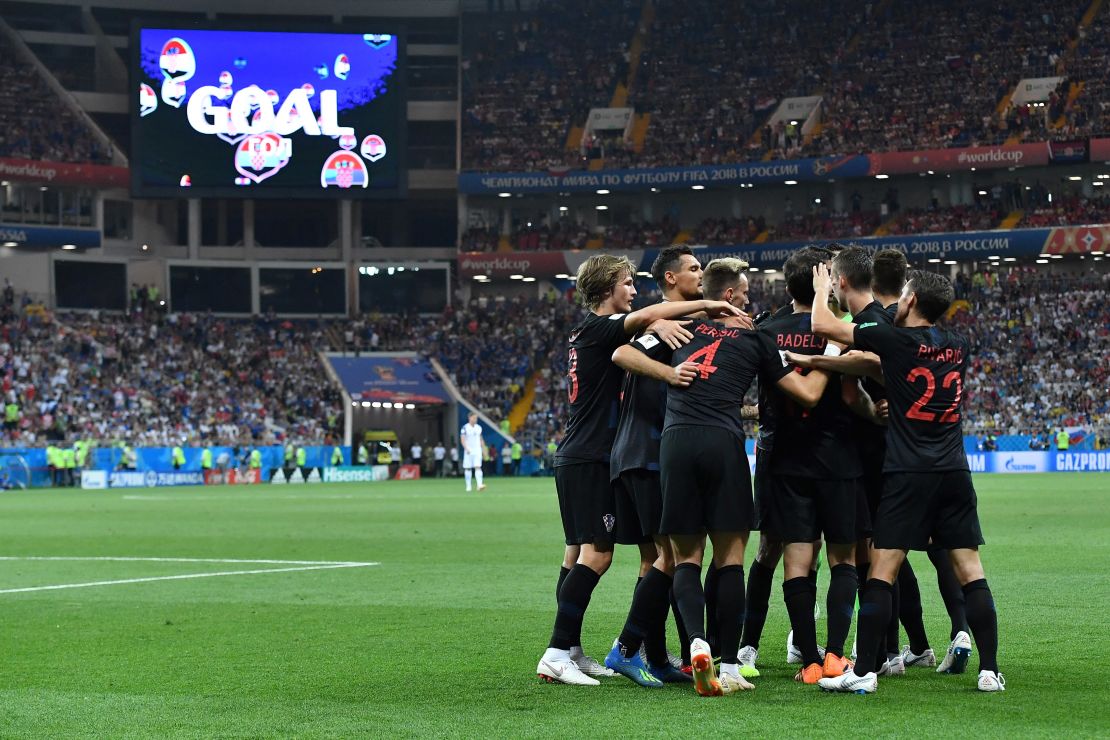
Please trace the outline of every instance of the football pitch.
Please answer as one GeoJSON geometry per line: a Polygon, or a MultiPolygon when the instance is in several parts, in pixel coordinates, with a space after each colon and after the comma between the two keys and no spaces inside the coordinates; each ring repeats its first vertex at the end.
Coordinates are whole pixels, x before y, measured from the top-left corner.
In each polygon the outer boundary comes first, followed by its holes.
{"type": "MultiPolygon", "coordinates": [[[[811,736],[815,733],[852,736],[1085,737],[1110,735],[1106,688],[1097,673],[1110,651],[1110,475],[1092,474],[977,476],[987,573],[999,607],[1000,663],[1009,683],[1005,694],[984,695],[975,691],[976,656],[962,677],[911,668],[906,676],[881,679],[875,696],[829,695],[794,682],[784,659],[787,619],[776,580],[754,693],[700,700],[689,685],[645,690],[618,676],[593,689],[543,684],[533,672],[551,631],[562,543],[552,479],[488,479],[488,491],[467,495],[460,480],[270,487],[193,487],[101,491],[47,490],[0,494],[0,611],[4,645],[0,660],[0,736],[511,737],[811,736]]],[[[597,588],[584,626],[585,650],[601,660],[623,623],[635,581],[637,557],[633,548],[618,548],[614,566],[597,588]]],[[[927,558],[914,554],[932,646],[941,654],[947,644],[947,622],[927,558]]],[[[828,574],[820,573],[822,601],[828,574]]]]}

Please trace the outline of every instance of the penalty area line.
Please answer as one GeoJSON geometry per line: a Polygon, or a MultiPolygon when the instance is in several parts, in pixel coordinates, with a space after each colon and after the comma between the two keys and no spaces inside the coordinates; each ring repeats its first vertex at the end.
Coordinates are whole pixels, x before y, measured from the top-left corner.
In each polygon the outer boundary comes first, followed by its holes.
{"type": "Polygon", "coordinates": [[[296,560],[262,559],[159,557],[103,556],[0,556],[0,561],[68,561],[91,562],[137,562],[245,564],[291,565],[350,566],[359,566],[380,565],[376,562],[296,560]]]}
{"type": "Polygon", "coordinates": [[[292,567],[197,573],[113,580],[4,589],[0,589],[0,594],[9,594],[118,585],[192,579],[294,572],[334,569],[368,567],[381,565],[375,562],[363,563],[336,563],[330,564],[292,567]]]}

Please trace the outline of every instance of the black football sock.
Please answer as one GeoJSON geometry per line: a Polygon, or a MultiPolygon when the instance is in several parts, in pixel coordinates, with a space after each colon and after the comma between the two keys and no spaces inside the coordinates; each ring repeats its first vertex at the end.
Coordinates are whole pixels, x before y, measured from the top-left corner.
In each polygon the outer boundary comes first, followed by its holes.
{"type": "Polygon", "coordinates": [[[998,672],[997,659],[998,637],[997,614],[992,594],[986,580],[980,579],[962,586],[962,590],[966,600],[966,612],[971,632],[978,648],[980,660],[980,670],[998,672]]]}
{"type": "Polygon", "coordinates": [[[903,562],[897,578],[897,582],[899,589],[899,617],[908,637],[910,650],[916,655],[921,655],[930,647],[925,627],[923,621],[923,613],[919,583],[908,559],[903,562]]]}
{"type": "Polygon", "coordinates": [[[861,598],[863,593],[866,587],[866,584],[869,578],[870,566],[869,561],[856,564],[858,581],[858,593],[861,598]]]}
{"type": "Polygon", "coordinates": [[[856,569],[853,565],[842,563],[830,568],[830,581],[826,604],[827,620],[827,637],[826,650],[840,657],[844,656],[844,645],[851,626],[858,586],[856,569]]]}
{"type": "Polygon", "coordinates": [[[875,666],[881,664],[878,659],[880,654],[885,633],[892,611],[892,588],[890,584],[877,579],[868,579],[859,607],[857,634],[857,659],[854,670],[856,675],[862,676],[875,670],[875,666]]]}
{"type": "Polygon", "coordinates": [[[625,658],[631,657],[637,653],[658,622],[661,610],[664,616],[672,580],[653,567],[646,576],[640,578],[626,622],[619,638],[625,658]]]}
{"type": "Polygon", "coordinates": [[[570,569],[566,568],[565,566],[561,566],[557,585],[556,594],[556,599],[558,604],[559,594],[563,584],[566,579],[567,575],[570,573],[570,569]]]}
{"type": "Polygon", "coordinates": [[[900,654],[899,637],[900,590],[900,585],[897,580],[892,585],[892,601],[891,618],[886,630],[885,637],[886,654],[891,655],[900,654]]]}
{"type": "Polygon", "coordinates": [[[745,604],[745,588],[744,569],[742,565],[729,565],[718,569],[717,623],[719,627],[719,645],[722,662],[736,663],[743,623],[745,604]]]}
{"type": "Polygon", "coordinates": [[[693,563],[684,563],[677,565],[673,581],[673,590],[691,643],[695,639],[705,639],[706,635],[705,626],[705,612],[706,608],[704,591],[701,580],[701,567],[693,563]]]}
{"type": "Polygon", "coordinates": [[[758,649],[759,643],[769,609],[769,601],[774,570],[765,566],[757,560],[753,563],[749,572],[746,593],[746,601],[745,618],[741,646],[749,646],[758,649]]]}
{"type": "Polygon", "coordinates": [[[594,589],[600,580],[600,576],[588,566],[576,564],[567,576],[560,591],[557,614],[549,647],[566,650],[581,644],[581,631],[584,614],[588,606],[594,589]]]}
{"type": "Polygon", "coordinates": [[[681,656],[683,665],[690,665],[690,638],[679,608],[677,599],[674,593],[672,578],[672,588],[670,598],[671,609],[679,636],[681,649],[681,656]]]}
{"type": "Polygon", "coordinates": [[[947,549],[930,549],[927,554],[936,569],[939,590],[951,623],[950,640],[955,638],[958,631],[970,632],[969,620],[966,611],[965,591],[961,588],[953,570],[947,549]]]}
{"type": "Polygon", "coordinates": [[[667,614],[670,607],[670,595],[672,591],[673,578],[665,573],[653,567],[644,580],[656,582],[649,586],[649,593],[651,597],[651,620],[648,635],[645,639],[645,650],[648,661],[651,665],[662,665],[667,664],[669,659],[667,649],[665,631],[667,614]]]}
{"type": "Polygon", "coordinates": [[[714,656],[719,656],[719,625],[717,621],[717,608],[719,577],[718,569],[711,559],[706,569],[704,584],[704,593],[706,613],[706,639],[714,656]]]}
{"type": "Polygon", "coordinates": [[[792,629],[794,646],[802,652],[804,666],[821,662],[817,648],[814,608],[816,603],[816,588],[808,577],[797,577],[783,582],[784,599],[789,616],[792,629]]]}

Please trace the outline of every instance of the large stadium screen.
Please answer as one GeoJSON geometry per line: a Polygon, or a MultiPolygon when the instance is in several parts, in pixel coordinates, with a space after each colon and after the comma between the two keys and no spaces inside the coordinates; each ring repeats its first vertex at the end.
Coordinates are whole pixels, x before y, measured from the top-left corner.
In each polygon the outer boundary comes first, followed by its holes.
{"type": "Polygon", "coordinates": [[[403,86],[403,42],[394,32],[343,33],[167,28],[138,25],[132,37],[132,191],[136,197],[398,197],[405,188],[404,153],[405,96],[403,86]]]}

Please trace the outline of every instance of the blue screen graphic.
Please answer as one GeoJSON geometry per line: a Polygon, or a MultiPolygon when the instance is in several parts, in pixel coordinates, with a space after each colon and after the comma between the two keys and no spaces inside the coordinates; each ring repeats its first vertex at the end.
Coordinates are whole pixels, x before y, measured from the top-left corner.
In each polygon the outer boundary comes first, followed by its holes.
{"type": "Polygon", "coordinates": [[[397,196],[403,189],[404,112],[400,40],[391,33],[327,33],[141,28],[137,33],[133,111],[132,189],[136,196],[345,197],[397,196]]]}

